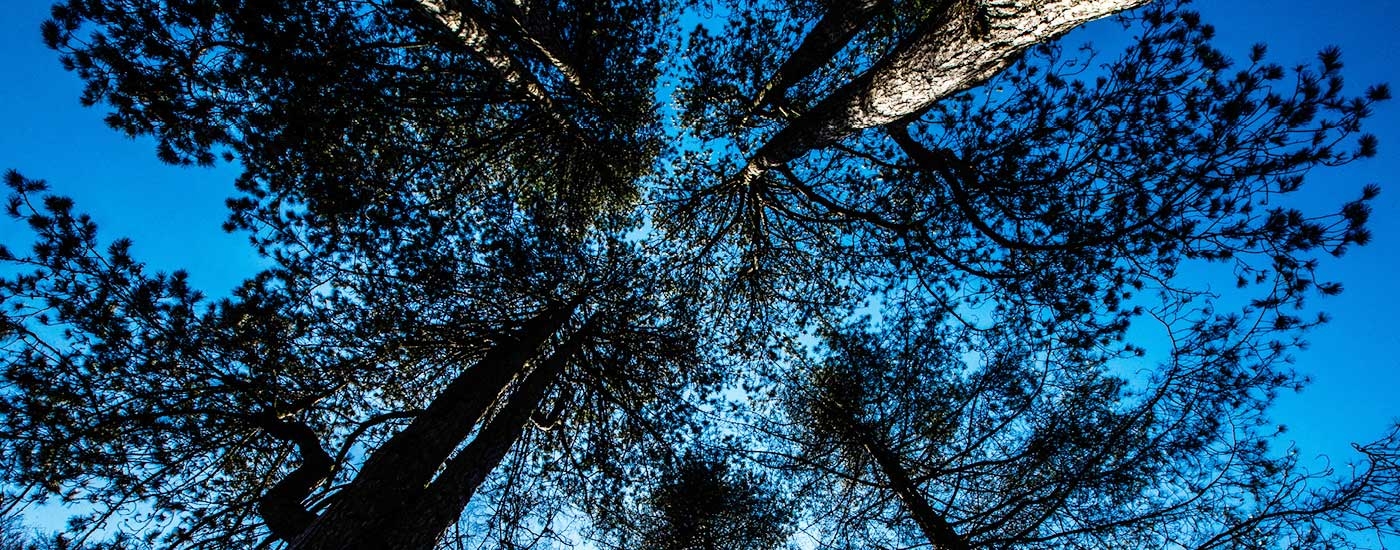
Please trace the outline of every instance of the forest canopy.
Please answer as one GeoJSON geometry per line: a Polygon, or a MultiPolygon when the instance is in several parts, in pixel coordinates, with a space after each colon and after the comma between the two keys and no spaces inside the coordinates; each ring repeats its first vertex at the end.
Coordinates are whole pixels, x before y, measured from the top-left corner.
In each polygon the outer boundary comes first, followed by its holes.
{"type": "Polygon", "coordinates": [[[778,549],[783,548],[1362,548],[1400,534],[1400,430],[1375,435],[1350,468],[1312,467],[1282,443],[1268,410],[1277,395],[1306,385],[1290,365],[1308,330],[1326,321],[1315,299],[1342,291],[1321,262],[1368,242],[1373,184],[1329,205],[1287,202],[1315,173],[1377,155],[1377,139],[1362,128],[1388,87],[1346,87],[1337,49],[1290,68],[1272,60],[1264,46],[1229,54],[1213,47],[1214,29],[1181,0],[687,0],[379,0],[357,1],[69,0],[55,5],[41,35],[116,132],[153,139],[158,159],[176,165],[230,164],[240,170],[224,229],[245,235],[265,264],[230,293],[209,299],[182,270],[161,274],[38,175],[9,172],[7,214],[27,235],[0,246],[0,492],[0,544],[63,548],[431,549],[436,548],[778,549]],[[80,514],[48,541],[14,535],[26,505],[67,502],[80,514]],[[1083,24],[1116,26],[1126,38],[1123,51],[1102,51],[1059,40],[1083,24]]]}

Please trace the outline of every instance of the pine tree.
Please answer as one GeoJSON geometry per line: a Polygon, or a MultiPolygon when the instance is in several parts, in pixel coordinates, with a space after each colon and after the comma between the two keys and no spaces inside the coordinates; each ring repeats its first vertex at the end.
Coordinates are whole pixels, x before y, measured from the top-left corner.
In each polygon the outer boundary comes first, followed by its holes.
{"type": "Polygon", "coordinates": [[[0,473],[38,499],[64,494],[94,507],[70,529],[78,545],[120,517],[156,547],[423,548],[472,537],[507,547],[568,538],[552,529],[557,514],[618,508],[679,447],[714,448],[719,425],[768,447],[740,457],[776,468],[778,497],[724,460],[677,460],[650,502],[659,521],[640,531],[643,545],[780,546],[743,522],[786,535],[774,501],[848,546],[917,540],[945,548],[1036,546],[1346,547],[1353,529],[1394,532],[1395,436],[1365,447],[1368,466],[1330,488],[1269,451],[1259,422],[1274,392],[1298,382],[1282,365],[1312,320],[1304,299],[1341,288],[1316,276],[1317,256],[1365,243],[1372,186],[1331,215],[1265,203],[1300,188],[1308,171],[1376,154],[1361,125],[1387,88],[1347,94],[1335,50],[1292,72],[1266,61],[1262,46],[1239,68],[1209,44],[1214,30],[1180,5],[1151,6],[1116,19],[1138,36],[1126,53],[1095,72],[1079,73],[1056,38],[1081,24],[1142,5],[1143,1],[779,1],[751,10],[736,3],[423,1],[291,3],[130,0],[72,1],[56,6],[43,38],[86,83],[84,102],[109,106],[114,129],[155,138],[160,159],[179,164],[241,163],[228,229],[245,232],[269,264],[223,300],[207,300],[182,273],[150,274],[127,240],[101,241],[94,222],[41,182],[11,172],[9,213],[37,235],[32,249],[0,251],[4,389],[0,391],[0,473]],[[1233,267],[1245,305],[1237,312],[1175,278],[1178,271],[1209,261],[1233,267]],[[1141,350],[1126,329],[1159,320],[1177,343],[1143,381],[1113,371],[1141,350]],[[711,7],[729,20],[722,35],[698,29],[682,49],[670,23],[711,7]],[[662,77],[676,77],[676,124],[655,104],[662,77]],[[854,328],[844,318],[865,305],[888,321],[854,328]],[[762,413],[754,424],[732,424],[729,409],[762,413]],[[682,536],[687,520],[706,517],[705,535],[682,536]],[[813,353],[800,343],[819,331],[828,347],[813,353]],[[837,497],[843,513],[812,519],[837,497]]]}

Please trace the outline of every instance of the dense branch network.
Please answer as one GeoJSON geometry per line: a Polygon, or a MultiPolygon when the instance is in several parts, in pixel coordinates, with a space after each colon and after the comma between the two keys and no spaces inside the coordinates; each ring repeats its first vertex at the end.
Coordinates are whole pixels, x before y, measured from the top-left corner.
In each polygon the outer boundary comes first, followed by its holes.
{"type": "Polygon", "coordinates": [[[1126,547],[1358,547],[1362,531],[1396,534],[1396,433],[1358,448],[1365,463],[1338,481],[1270,448],[1266,409],[1276,393],[1303,383],[1285,364],[1314,320],[1304,299],[1341,288],[1316,277],[1317,257],[1366,243],[1371,186],[1330,214],[1270,205],[1273,196],[1297,190],[1308,172],[1376,154],[1360,124],[1389,93],[1382,85],[1348,96],[1335,50],[1292,72],[1266,61],[1261,47],[1239,68],[1209,44],[1214,30],[1182,6],[1131,0],[776,0],[753,6],[722,2],[437,0],[311,1],[277,5],[145,0],[72,1],[56,6],[43,38],[86,83],[85,103],[107,105],[114,129],[153,137],[165,162],[242,164],[227,229],[246,232],[268,266],[218,301],[190,289],[185,273],[149,274],[123,239],[105,245],[91,220],[41,182],[11,172],[9,214],[35,233],[29,250],[2,248],[0,467],[6,497],[79,499],[93,511],[70,526],[63,544],[144,544],[161,548],[422,549],[454,544],[627,548],[931,547],[944,549],[1126,547]],[[1119,58],[1089,69],[1054,42],[1075,27],[1113,15],[1136,39],[1119,58]],[[1183,284],[1177,273],[1206,261],[1230,265],[1241,288],[1238,303],[1183,284]],[[718,13],[683,41],[672,27],[700,12],[718,13]],[[1168,342],[1151,351],[1127,337],[1146,325],[1168,342]]]}

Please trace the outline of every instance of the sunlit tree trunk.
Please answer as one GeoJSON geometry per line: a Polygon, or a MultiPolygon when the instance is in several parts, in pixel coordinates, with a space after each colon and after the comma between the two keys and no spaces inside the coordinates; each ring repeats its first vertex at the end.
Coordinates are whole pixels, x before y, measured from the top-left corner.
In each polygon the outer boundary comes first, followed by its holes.
{"type": "Polygon", "coordinates": [[[783,63],[757,92],[751,108],[757,109],[771,102],[781,103],[788,88],[814,72],[833,58],[842,49],[881,11],[889,7],[889,0],[837,0],[832,2],[827,11],[804,38],[801,44],[783,63]]]}
{"type": "Polygon", "coordinates": [[[443,0],[405,0],[453,35],[459,45],[474,52],[497,72],[504,81],[522,91],[531,101],[554,117],[563,119],[555,110],[555,100],[544,87],[539,76],[530,71],[524,62],[509,52],[506,41],[516,42],[542,59],[561,75],[579,96],[592,103],[598,103],[595,95],[582,73],[568,60],[563,48],[552,37],[542,35],[537,29],[540,25],[533,21],[512,2],[497,0],[494,5],[502,12],[503,20],[493,18],[469,2],[450,2],[443,0]]]}
{"type": "Polygon", "coordinates": [[[1146,4],[1148,0],[1021,0],[998,2],[975,0],[956,0],[938,17],[931,17],[917,33],[864,73],[835,92],[773,136],[749,158],[746,166],[737,174],[738,182],[745,185],[773,168],[801,156],[812,149],[833,142],[862,129],[885,125],[918,113],[942,99],[982,83],[1015,61],[1029,47],[1055,38],[1084,23],[1121,11],[1146,4]]]}
{"type": "Polygon", "coordinates": [[[528,12],[513,0],[491,0],[493,5],[501,14],[511,32],[519,42],[527,46],[563,76],[576,93],[590,103],[598,104],[597,96],[586,77],[570,60],[567,47],[561,44],[557,37],[545,30],[546,24],[538,14],[544,8],[536,7],[528,12]]]}
{"type": "Polygon", "coordinates": [[[518,59],[508,51],[502,39],[491,27],[482,13],[466,2],[448,2],[444,0],[405,0],[452,34],[460,46],[472,51],[494,69],[502,80],[523,92],[531,101],[551,115],[559,116],[554,111],[554,101],[537,77],[518,59]]]}

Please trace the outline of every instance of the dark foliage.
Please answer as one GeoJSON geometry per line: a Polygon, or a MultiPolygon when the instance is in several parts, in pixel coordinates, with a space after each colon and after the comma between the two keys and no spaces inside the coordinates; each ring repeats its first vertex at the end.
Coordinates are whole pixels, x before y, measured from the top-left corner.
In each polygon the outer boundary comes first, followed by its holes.
{"type": "Polygon", "coordinates": [[[1272,448],[1267,408],[1276,393],[1303,385],[1287,364],[1304,331],[1321,322],[1305,299],[1341,290],[1316,274],[1319,259],[1366,243],[1372,185],[1331,213],[1287,206],[1309,172],[1375,155],[1377,142],[1360,127],[1387,88],[1348,93],[1335,50],[1291,71],[1267,61],[1261,46],[1239,65],[1209,45],[1214,30],[1180,5],[1150,6],[1117,19],[1137,40],[1115,60],[1098,66],[1050,39],[1089,19],[1142,4],[1136,0],[1094,0],[1043,35],[1027,31],[1066,9],[1063,0],[957,1],[698,3],[728,19],[722,32],[696,30],[682,50],[668,25],[698,6],[640,0],[582,2],[71,0],[55,7],[43,38],[86,83],[85,103],[107,105],[115,130],[154,137],[160,159],[181,164],[241,163],[227,230],[245,232],[268,263],[225,298],[207,300],[182,273],[149,273],[126,240],[100,240],[95,223],[40,181],[9,173],[9,215],[36,235],[29,250],[0,249],[1,465],[7,500],[83,502],[62,544],[210,548],[568,547],[585,533],[619,548],[721,549],[930,545],[940,548],[1349,548],[1397,530],[1397,434],[1358,448],[1363,462],[1350,472],[1307,471],[1290,450],[1272,448]],[[1229,272],[1240,293],[1223,298],[1185,284],[1180,271],[1229,272]],[[655,99],[673,78],[677,110],[669,121],[655,99]],[[1163,345],[1127,340],[1129,328],[1157,331],[1163,345]],[[859,309],[880,320],[851,322],[859,309]]]}
{"type": "Polygon", "coordinates": [[[791,514],[788,506],[760,476],[719,459],[708,458],[692,453],[662,471],[650,491],[632,505],[634,509],[626,512],[598,514],[607,536],[598,542],[612,548],[672,550],[759,550],[783,548],[790,535],[791,514]]]}

